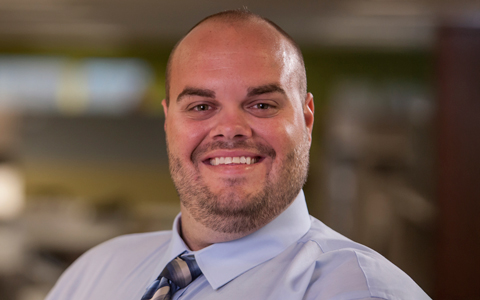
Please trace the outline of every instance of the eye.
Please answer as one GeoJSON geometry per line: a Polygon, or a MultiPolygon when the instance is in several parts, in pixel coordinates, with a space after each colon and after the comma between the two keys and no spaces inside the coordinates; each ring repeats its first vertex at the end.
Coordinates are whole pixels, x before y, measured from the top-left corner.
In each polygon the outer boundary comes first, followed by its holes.
{"type": "Polygon", "coordinates": [[[271,105],[264,103],[260,103],[256,104],[252,107],[264,110],[264,109],[268,109],[272,106],[271,105]]]}
{"type": "Polygon", "coordinates": [[[195,106],[191,108],[191,110],[198,111],[206,111],[212,109],[212,107],[210,105],[206,104],[198,104],[200,105],[195,105],[195,106]]]}
{"type": "Polygon", "coordinates": [[[184,109],[185,114],[191,119],[197,120],[201,120],[206,119],[214,115],[217,110],[218,106],[214,103],[201,101],[197,101],[187,105],[184,109]]]}
{"type": "Polygon", "coordinates": [[[249,112],[256,116],[263,118],[275,116],[278,113],[280,108],[277,102],[273,101],[267,101],[263,102],[264,101],[260,102],[252,103],[249,107],[249,112]]]}

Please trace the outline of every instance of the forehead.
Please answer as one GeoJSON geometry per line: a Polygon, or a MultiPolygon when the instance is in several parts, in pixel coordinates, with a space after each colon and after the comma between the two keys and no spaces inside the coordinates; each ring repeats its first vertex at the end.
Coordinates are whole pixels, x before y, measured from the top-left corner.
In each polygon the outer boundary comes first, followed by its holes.
{"type": "Polygon", "coordinates": [[[259,48],[272,51],[278,49],[282,43],[282,39],[279,33],[270,25],[262,21],[250,20],[252,21],[231,21],[211,20],[201,24],[192,30],[183,40],[180,44],[177,50],[179,55],[184,52],[198,51],[207,48],[211,51],[218,47],[225,48],[225,47],[238,48],[244,50],[255,50],[259,48]]]}
{"type": "Polygon", "coordinates": [[[229,22],[208,21],[190,32],[179,45],[175,52],[172,62],[171,71],[171,85],[179,84],[187,76],[197,73],[207,74],[212,73],[227,75],[231,72],[240,76],[242,72],[248,72],[251,78],[252,70],[272,72],[284,77],[294,73],[296,58],[293,48],[272,26],[264,22],[229,22]]]}

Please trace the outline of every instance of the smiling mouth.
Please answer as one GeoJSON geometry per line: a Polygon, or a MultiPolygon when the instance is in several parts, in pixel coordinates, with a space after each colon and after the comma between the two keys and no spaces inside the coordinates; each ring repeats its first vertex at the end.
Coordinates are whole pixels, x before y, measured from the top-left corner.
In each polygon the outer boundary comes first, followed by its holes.
{"type": "Polygon", "coordinates": [[[259,157],[248,157],[242,156],[240,157],[218,157],[212,158],[208,160],[210,164],[211,165],[215,166],[220,165],[225,165],[236,164],[234,165],[243,164],[250,165],[258,162],[262,159],[259,157]]]}

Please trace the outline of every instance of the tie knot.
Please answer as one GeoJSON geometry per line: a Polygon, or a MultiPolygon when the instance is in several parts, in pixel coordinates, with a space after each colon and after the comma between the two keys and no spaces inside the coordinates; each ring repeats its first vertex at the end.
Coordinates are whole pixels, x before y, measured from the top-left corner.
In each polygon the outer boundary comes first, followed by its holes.
{"type": "Polygon", "coordinates": [[[179,256],[171,261],[167,265],[160,275],[160,277],[164,277],[172,281],[176,285],[180,288],[184,288],[194,280],[202,273],[193,255],[185,255],[183,256],[179,256]]]}
{"type": "Polygon", "coordinates": [[[185,287],[198,277],[202,273],[193,255],[180,255],[168,263],[162,272],[158,277],[147,289],[141,300],[169,300],[174,293],[180,289],[185,287]]]}

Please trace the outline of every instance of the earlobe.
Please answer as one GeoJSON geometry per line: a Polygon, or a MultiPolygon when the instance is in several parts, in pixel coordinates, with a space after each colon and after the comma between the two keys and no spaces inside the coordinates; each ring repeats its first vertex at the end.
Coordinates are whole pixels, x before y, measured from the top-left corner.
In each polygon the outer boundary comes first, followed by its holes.
{"type": "Polygon", "coordinates": [[[309,133],[310,140],[311,140],[314,120],[314,105],[313,96],[311,93],[307,93],[305,100],[304,109],[304,114],[305,122],[307,129],[309,133]]]}

